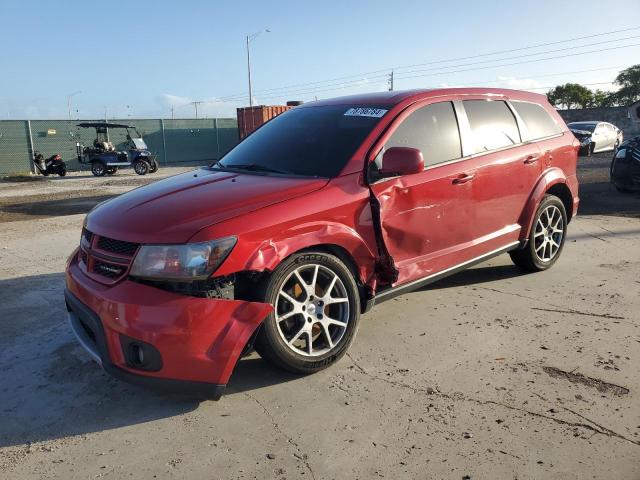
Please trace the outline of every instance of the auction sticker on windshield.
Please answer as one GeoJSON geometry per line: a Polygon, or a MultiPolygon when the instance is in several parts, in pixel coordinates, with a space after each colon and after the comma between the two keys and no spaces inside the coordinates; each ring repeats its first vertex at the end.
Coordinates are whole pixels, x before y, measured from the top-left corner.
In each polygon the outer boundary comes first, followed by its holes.
{"type": "Polygon", "coordinates": [[[347,110],[344,114],[344,116],[353,116],[368,117],[381,118],[388,110],[384,109],[374,108],[359,107],[355,107],[347,110]]]}

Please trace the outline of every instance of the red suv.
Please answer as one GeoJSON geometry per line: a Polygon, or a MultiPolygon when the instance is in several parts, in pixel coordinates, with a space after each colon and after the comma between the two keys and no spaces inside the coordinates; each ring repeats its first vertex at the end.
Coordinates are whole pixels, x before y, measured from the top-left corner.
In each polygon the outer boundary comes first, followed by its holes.
{"type": "Polygon", "coordinates": [[[239,357],[254,347],[264,359],[293,372],[310,373],[326,367],[343,356],[356,335],[360,315],[377,303],[507,251],[516,265],[530,271],[544,270],[555,264],[563,249],[568,223],[579,205],[576,166],[579,143],[544,96],[513,90],[464,88],[380,93],[315,102],[294,108],[263,125],[213,165],[151,184],[103,203],[87,215],[79,247],[68,259],[65,294],[71,325],[79,341],[107,372],[129,381],[162,386],[212,398],[219,398],[239,357]]]}

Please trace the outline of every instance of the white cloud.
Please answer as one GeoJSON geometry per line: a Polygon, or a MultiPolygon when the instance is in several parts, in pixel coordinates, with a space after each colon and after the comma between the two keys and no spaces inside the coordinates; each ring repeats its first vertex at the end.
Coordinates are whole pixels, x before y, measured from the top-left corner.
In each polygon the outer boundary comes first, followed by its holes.
{"type": "Polygon", "coordinates": [[[498,76],[497,80],[499,83],[499,87],[506,88],[521,90],[531,90],[539,92],[540,88],[544,86],[539,82],[537,80],[524,78],[519,78],[508,76],[498,76]]]}
{"type": "MultiPolygon", "coordinates": [[[[226,102],[214,97],[198,99],[167,93],[163,93],[157,97],[157,102],[161,107],[163,111],[169,114],[172,107],[174,108],[174,115],[178,118],[193,118],[195,115],[195,107],[192,102],[197,101],[202,103],[198,104],[198,117],[202,118],[209,117],[236,117],[236,108],[240,106],[237,102],[226,102]]],[[[166,113],[162,116],[168,115],[166,113]]]]}

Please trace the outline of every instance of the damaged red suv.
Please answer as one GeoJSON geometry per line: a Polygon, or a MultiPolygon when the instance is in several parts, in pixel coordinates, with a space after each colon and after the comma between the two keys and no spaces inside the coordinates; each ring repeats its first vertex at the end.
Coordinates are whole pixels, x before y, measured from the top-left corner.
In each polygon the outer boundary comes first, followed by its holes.
{"type": "Polygon", "coordinates": [[[323,369],[343,356],[354,339],[360,316],[376,303],[421,286],[507,251],[517,266],[534,272],[552,267],[562,252],[569,222],[579,206],[576,164],[579,143],[543,95],[510,90],[465,88],[381,93],[314,102],[291,109],[259,128],[214,165],[144,186],[99,205],[86,218],[79,247],[68,260],[65,295],[70,321],[78,340],[108,373],[126,380],[218,399],[239,357],[254,348],[264,359],[293,372],[308,373],[323,369]]]}

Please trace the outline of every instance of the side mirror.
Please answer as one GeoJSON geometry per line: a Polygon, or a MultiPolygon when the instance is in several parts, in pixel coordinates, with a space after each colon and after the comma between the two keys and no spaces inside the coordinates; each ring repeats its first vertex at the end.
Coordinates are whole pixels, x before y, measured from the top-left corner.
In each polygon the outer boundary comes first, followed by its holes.
{"type": "Polygon", "coordinates": [[[379,173],[383,176],[410,175],[424,171],[424,161],[422,153],[419,149],[404,147],[392,147],[385,151],[382,160],[382,167],[379,173]]]}

